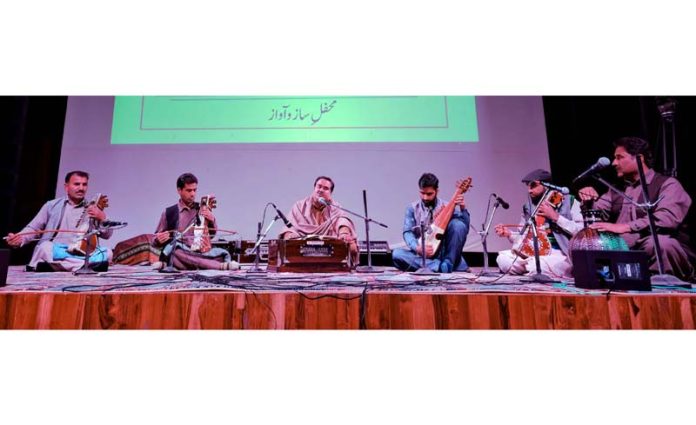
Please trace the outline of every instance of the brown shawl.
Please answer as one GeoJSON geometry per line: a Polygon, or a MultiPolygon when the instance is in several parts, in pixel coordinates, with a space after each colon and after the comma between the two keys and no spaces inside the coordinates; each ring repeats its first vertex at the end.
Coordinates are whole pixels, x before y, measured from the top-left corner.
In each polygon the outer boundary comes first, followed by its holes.
{"type": "MultiPolygon", "coordinates": [[[[312,235],[317,236],[338,237],[338,231],[340,227],[345,226],[349,229],[351,238],[357,239],[357,234],[354,224],[351,219],[347,217],[346,213],[338,208],[331,206],[326,206],[322,209],[314,208],[311,196],[310,196],[296,202],[287,216],[293,226],[292,228],[284,227],[279,236],[280,239],[290,239],[304,236],[308,236],[312,235]]],[[[332,201],[333,205],[340,207],[339,203],[332,201]]]]}

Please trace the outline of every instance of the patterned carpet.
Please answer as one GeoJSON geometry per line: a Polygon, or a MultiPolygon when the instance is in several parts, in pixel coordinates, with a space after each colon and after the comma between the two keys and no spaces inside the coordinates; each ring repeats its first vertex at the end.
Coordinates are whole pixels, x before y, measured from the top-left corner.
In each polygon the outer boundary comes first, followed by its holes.
{"type": "MultiPolygon", "coordinates": [[[[7,286],[0,288],[0,293],[15,292],[147,292],[178,291],[236,291],[267,292],[290,291],[343,293],[378,292],[411,293],[419,292],[438,293],[502,293],[577,294],[600,295],[607,294],[608,290],[588,290],[575,287],[572,280],[560,280],[550,283],[522,282],[519,276],[502,275],[482,277],[479,269],[472,268],[472,272],[421,276],[400,272],[393,268],[381,268],[383,273],[278,273],[256,274],[247,273],[245,269],[233,272],[209,271],[193,271],[176,274],[164,274],[152,271],[148,266],[134,266],[116,265],[110,267],[109,271],[92,275],[77,276],[66,272],[42,273],[25,272],[22,266],[13,266],[8,270],[7,286]]],[[[652,293],[666,293],[683,294],[696,293],[696,289],[673,287],[653,287],[652,293]]]]}

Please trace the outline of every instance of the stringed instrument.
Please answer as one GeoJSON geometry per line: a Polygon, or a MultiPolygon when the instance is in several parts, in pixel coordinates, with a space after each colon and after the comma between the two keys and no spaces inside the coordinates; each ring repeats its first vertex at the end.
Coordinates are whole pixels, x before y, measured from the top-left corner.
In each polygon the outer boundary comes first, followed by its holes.
{"type": "MultiPolygon", "coordinates": [[[[550,255],[552,247],[548,235],[551,229],[543,229],[545,222],[545,217],[539,215],[535,215],[534,220],[537,230],[538,247],[540,256],[550,255]]],[[[528,229],[525,235],[516,242],[511,249],[513,253],[524,259],[534,256],[533,229],[528,229]]],[[[559,209],[563,200],[563,194],[555,190],[550,190],[545,193],[539,204],[547,200],[551,203],[555,210],[559,209]]]]}
{"type": "MultiPolygon", "coordinates": [[[[436,252],[444,236],[445,230],[453,214],[456,205],[454,201],[458,196],[464,194],[470,189],[472,181],[472,177],[468,177],[457,181],[455,191],[450,201],[437,215],[426,231],[425,236],[425,242],[427,246],[432,246],[434,254],[436,252]]],[[[419,237],[418,242],[418,246],[421,246],[422,241],[419,237]]]]}
{"type": "Polygon", "coordinates": [[[200,212],[203,207],[206,207],[211,210],[217,207],[217,201],[214,195],[207,195],[202,197],[199,206],[199,213],[196,219],[196,223],[192,226],[193,234],[193,241],[191,245],[191,251],[205,253],[211,250],[212,246],[210,239],[209,230],[207,220],[200,212]]]}
{"type": "Polygon", "coordinates": [[[94,199],[87,204],[78,221],[76,226],[77,230],[89,236],[81,236],[75,239],[72,243],[68,245],[67,252],[74,255],[86,256],[92,253],[98,245],[98,234],[89,235],[90,232],[94,231],[98,224],[96,219],[88,217],[87,209],[92,205],[96,205],[99,209],[103,210],[108,207],[108,199],[107,195],[97,194],[94,199]]]}

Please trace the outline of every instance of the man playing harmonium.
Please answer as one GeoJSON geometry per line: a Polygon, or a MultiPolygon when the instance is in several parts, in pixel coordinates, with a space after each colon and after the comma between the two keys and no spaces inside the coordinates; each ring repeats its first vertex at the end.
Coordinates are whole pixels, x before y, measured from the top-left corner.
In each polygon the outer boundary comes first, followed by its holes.
{"type": "Polygon", "coordinates": [[[308,237],[331,237],[340,239],[349,244],[351,255],[355,261],[358,255],[357,234],[354,224],[340,208],[341,205],[333,200],[332,196],[335,185],[331,178],[326,176],[320,176],[315,179],[313,191],[309,196],[296,202],[287,216],[293,226],[291,228],[285,227],[279,235],[279,239],[294,239],[308,237]]]}

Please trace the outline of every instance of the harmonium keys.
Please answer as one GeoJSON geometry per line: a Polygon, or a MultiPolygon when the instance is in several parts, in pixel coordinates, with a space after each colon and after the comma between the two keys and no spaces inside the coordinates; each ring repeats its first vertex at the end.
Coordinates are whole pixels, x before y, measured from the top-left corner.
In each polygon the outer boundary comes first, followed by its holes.
{"type": "Polygon", "coordinates": [[[346,272],[350,271],[349,247],[347,243],[339,239],[309,240],[296,239],[292,240],[269,240],[269,259],[268,270],[272,272],[298,272],[303,273],[346,272]]]}

